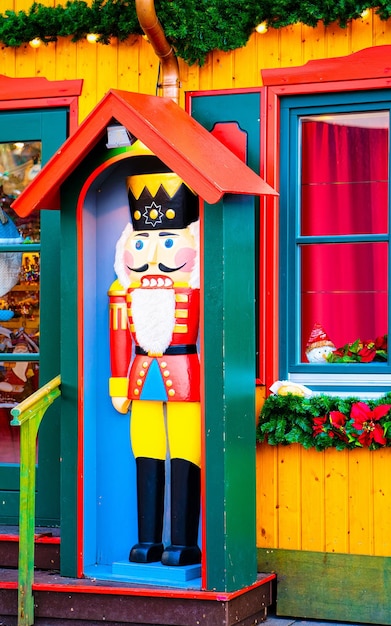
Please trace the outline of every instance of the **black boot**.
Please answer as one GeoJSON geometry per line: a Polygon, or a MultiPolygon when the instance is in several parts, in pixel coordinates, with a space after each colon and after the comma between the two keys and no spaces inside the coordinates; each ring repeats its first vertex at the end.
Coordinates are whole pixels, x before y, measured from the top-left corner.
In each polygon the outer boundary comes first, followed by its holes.
{"type": "Polygon", "coordinates": [[[197,564],[201,562],[201,553],[197,544],[200,507],[200,468],[191,462],[177,458],[171,460],[171,545],[164,550],[161,561],[165,565],[173,566],[197,564]]]}
{"type": "Polygon", "coordinates": [[[151,458],[140,457],[136,459],[137,479],[138,532],[138,543],[132,547],[129,557],[129,562],[146,563],[160,561],[163,551],[162,537],[164,504],[165,474],[165,461],[151,458]]]}

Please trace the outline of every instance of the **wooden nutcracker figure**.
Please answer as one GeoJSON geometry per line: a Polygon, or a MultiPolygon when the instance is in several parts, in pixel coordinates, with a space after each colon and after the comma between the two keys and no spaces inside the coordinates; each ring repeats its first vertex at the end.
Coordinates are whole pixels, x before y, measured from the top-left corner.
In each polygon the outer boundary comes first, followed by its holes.
{"type": "Polygon", "coordinates": [[[130,176],[127,180],[131,219],[117,243],[114,267],[117,277],[110,289],[110,339],[111,361],[110,395],[116,411],[131,414],[131,445],[136,460],[138,520],[138,542],[131,548],[129,558],[131,562],[145,563],[158,561],[169,566],[200,563],[201,553],[197,543],[200,507],[201,426],[200,411],[200,368],[197,347],[199,320],[199,224],[198,197],[174,172],[157,172],[130,176]],[[165,464],[167,451],[170,459],[171,493],[170,517],[171,543],[164,548],[162,540],[165,492],[165,464]]]}

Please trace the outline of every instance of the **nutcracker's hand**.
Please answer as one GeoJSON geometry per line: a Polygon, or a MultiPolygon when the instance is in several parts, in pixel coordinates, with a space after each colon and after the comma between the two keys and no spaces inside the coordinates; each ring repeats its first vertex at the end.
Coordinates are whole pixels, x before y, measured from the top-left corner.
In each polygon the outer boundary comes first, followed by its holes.
{"type": "Polygon", "coordinates": [[[129,409],[130,401],[127,397],[112,397],[112,403],[114,408],[120,413],[125,414],[127,413],[129,409]]]}

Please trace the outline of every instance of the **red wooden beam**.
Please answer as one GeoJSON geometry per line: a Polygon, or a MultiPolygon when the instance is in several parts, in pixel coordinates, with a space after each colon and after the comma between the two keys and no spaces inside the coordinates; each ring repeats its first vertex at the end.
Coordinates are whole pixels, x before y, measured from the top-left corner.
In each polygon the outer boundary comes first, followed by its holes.
{"type": "Polygon", "coordinates": [[[34,99],[41,98],[67,97],[80,95],[83,81],[80,79],[56,81],[50,81],[43,77],[31,78],[13,78],[6,76],[0,75],[0,101],[11,100],[16,100],[34,98],[34,99]]]}

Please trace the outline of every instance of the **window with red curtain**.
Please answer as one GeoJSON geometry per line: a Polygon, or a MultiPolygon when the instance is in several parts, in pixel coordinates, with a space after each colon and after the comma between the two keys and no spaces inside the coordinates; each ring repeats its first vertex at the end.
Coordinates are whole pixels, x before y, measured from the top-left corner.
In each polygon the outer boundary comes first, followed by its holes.
{"type": "MultiPolygon", "coordinates": [[[[372,344],[388,334],[388,206],[389,132],[387,111],[357,114],[342,114],[304,118],[300,122],[301,136],[301,196],[299,248],[301,283],[301,358],[305,363],[310,355],[311,335],[314,343],[326,335],[326,340],[341,350],[341,361],[345,356],[348,363],[350,343],[350,358],[364,359],[380,359],[372,349],[372,344]]],[[[332,359],[337,360],[338,352],[332,359]]]]}

